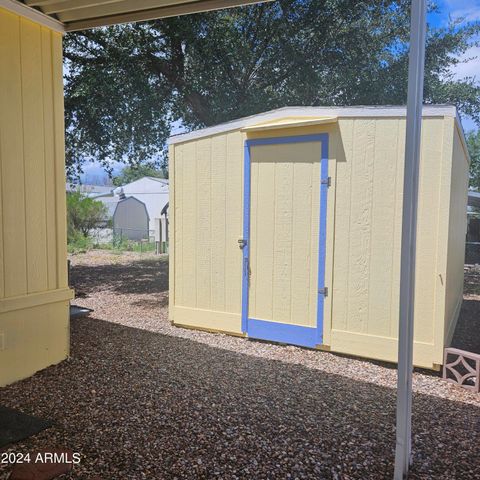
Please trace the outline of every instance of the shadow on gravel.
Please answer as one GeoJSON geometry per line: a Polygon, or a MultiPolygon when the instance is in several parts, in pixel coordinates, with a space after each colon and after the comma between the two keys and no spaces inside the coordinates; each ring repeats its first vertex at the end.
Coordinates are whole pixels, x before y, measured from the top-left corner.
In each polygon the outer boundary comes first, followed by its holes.
{"type": "Polygon", "coordinates": [[[71,281],[72,285],[78,292],[77,297],[85,296],[99,290],[108,290],[113,291],[119,294],[131,294],[138,293],[147,294],[164,292],[168,290],[168,258],[164,257],[159,257],[158,259],[136,260],[126,264],[90,265],[76,265],[72,267],[71,274],[71,281]]]}
{"type": "MultiPolygon", "coordinates": [[[[392,478],[395,435],[395,390],[291,364],[235,353],[196,342],[89,318],[72,321],[72,358],[23,381],[0,390],[0,403],[55,420],[57,427],[17,446],[17,451],[61,445],[81,452],[83,460],[68,478],[88,478],[171,479],[219,478],[226,479],[380,479],[392,478]]],[[[471,405],[416,393],[413,407],[414,465],[410,479],[478,479],[477,462],[480,442],[479,409],[471,405]]]]}
{"type": "Polygon", "coordinates": [[[480,300],[472,299],[464,299],[462,305],[458,321],[455,330],[451,346],[460,349],[480,354],[480,300]]]}

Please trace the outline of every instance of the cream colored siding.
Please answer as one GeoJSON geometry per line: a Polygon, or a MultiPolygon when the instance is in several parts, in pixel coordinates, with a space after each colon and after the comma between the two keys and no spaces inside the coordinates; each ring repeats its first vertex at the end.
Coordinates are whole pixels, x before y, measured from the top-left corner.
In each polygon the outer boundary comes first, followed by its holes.
{"type": "Polygon", "coordinates": [[[446,344],[450,343],[459,314],[463,293],[465,242],[466,234],[466,214],[469,168],[468,157],[460,138],[459,132],[455,129],[454,134],[451,178],[449,228],[448,235],[448,257],[446,275],[446,293],[445,326],[446,344]]]}
{"type": "MultiPolygon", "coordinates": [[[[175,324],[241,334],[242,253],[236,241],[242,235],[243,201],[243,140],[325,133],[329,135],[329,173],[331,185],[328,191],[325,272],[325,285],[330,292],[325,299],[323,314],[323,344],[333,351],[396,362],[397,350],[405,126],[405,116],[356,115],[350,114],[333,123],[292,127],[286,117],[269,130],[252,129],[242,132],[238,129],[221,133],[220,127],[214,127],[212,135],[193,134],[188,139],[171,145],[175,176],[175,256],[172,263],[175,281],[170,287],[174,301],[171,314],[175,324]]],[[[319,163],[310,166],[301,161],[306,154],[298,143],[262,147],[268,161],[259,161],[259,147],[251,147],[251,193],[249,317],[308,327],[315,325],[318,245],[319,186],[310,179],[319,178],[319,163]],[[276,266],[276,254],[286,260],[276,266]]],[[[442,363],[443,348],[457,314],[462,292],[466,193],[468,167],[455,117],[444,114],[423,117],[418,218],[414,361],[416,365],[431,368],[442,363]]]]}
{"type": "Polygon", "coordinates": [[[0,333],[3,337],[4,349],[0,351],[0,385],[25,377],[37,370],[65,358],[68,353],[68,300],[71,296],[66,279],[66,240],[62,57],[62,40],[61,35],[0,8],[0,202],[1,206],[0,239],[0,333]]]}
{"type": "Polygon", "coordinates": [[[174,288],[175,280],[175,264],[176,246],[175,244],[178,238],[175,234],[175,210],[176,206],[175,199],[175,193],[176,189],[175,182],[175,150],[171,145],[168,150],[169,164],[169,241],[169,320],[173,323],[173,313],[175,302],[175,295],[176,293],[174,288]]]}
{"type": "MultiPolygon", "coordinates": [[[[405,119],[358,119],[339,122],[340,134],[344,141],[345,160],[337,163],[334,254],[334,271],[331,349],[337,351],[371,357],[372,345],[376,345],[375,357],[394,361],[396,357],[396,340],[398,332],[399,287],[405,119]]],[[[442,234],[439,228],[439,219],[447,213],[439,210],[442,164],[450,160],[443,158],[444,118],[428,118],[423,121],[422,136],[422,157],[420,171],[420,196],[418,214],[417,261],[415,313],[415,341],[419,352],[416,356],[416,364],[441,363],[441,356],[436,356],[434,361],[430,360],[435,344],[434,333],[436,326],[435,304],[437,269],[437,246],[442,234]]]]}
{"type": "Polygon", "coordinates": [[[226,194],[225,201],[226,209],[225,213],[226,221],[226,241],[228,246],[225,250],[225,259],[226,263],[225,274],[225,310],[228,312],[241,313],[241,283],[238,279],[242,276],[241,252],[238,246],[238,239],[242,237],[243,219],[243,136],[239,133],[230,133],[226,135],[227,140],[226,163],[226,194]]]}
{"type": "Polygon", "coordinates": [[[251,195],[250,267],[251,271],[250,284],[249,317],[268,321],[274,319],[292,324],[315,327],[317,318],[317,301],[319,206],[320,158],[321,142],[311,142],[302,144],[270,145],[253,147],[251,155],[252,160],[251,175],[252,182],[251,195]]]}
{"type": "Polygon", "coordinates": [[[219,137],[206,138],[197,142],[177,146],[174,150],[174,190],[171,194],[174,206],[174,232],[174,260],[171,264],[174,285],[169,286],[174,297],[173,313],[176,323],[240,333],[241,291],[241,252],[237,242],[242,233],[242,141],[240,132],[219,137]],[[228,312],[227,322],[223,324],[213,312],[228,312]]]}

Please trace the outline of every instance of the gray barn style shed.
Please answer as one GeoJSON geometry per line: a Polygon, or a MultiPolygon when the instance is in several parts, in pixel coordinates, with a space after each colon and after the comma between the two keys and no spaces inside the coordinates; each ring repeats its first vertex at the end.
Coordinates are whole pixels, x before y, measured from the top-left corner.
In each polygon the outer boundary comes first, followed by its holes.
{"type": "Polygon", "coordinates": [[[140,240],[149,238],[149,215],[145,204],[139,200],[133,197],[128,197],[119,201],[116,207],[113,217],[113,223],[114,235],[123,237],[132,240],[140,240]]]}

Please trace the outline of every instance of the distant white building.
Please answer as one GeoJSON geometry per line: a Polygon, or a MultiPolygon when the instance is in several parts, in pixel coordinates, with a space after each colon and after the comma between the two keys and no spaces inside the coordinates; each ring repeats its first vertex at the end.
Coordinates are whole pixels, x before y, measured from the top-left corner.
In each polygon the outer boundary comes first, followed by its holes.
{"type": "Polygon", "coordinates": [[[95,197],[101,195],[106,195],[110,194],[115,187],[111,186],[98,185],[84,184],[75,184],[67,182],[66,187],[66,192],[76,192],[78,191],[84,195],[90,197],[95,197]]]}
{"type": "Polygon", "coordinates": [[[154,177],[144,177],[120,187],[118,187],[113,191],[116,196],[134,197],[144,203],[146,207],[149,219],[149,224],[150,236],[154,236],[156,225],[155,219],[160,219],[162,211],[169,200],[169,183],[167,179],[162,179],[154,177]]]}
{"type": "Polygon", "coordinates": [[[111,234],[106,234],[110,224],[117,233],[121,231],[123,236],[133,240],[148,238],[153,238],[159,247],[160,251],[165,251],[168,240],[168,218],[169,184],[168,180],[154,177],[144,177],[128,184],[118,187],[90,185],[81,185],[67,184],[67,192],[78,191],[87,196],[103,203],[107,209],[104,225],[100,226],[95,233],[99,242],[106,242],[111,240],[111,234]]]}

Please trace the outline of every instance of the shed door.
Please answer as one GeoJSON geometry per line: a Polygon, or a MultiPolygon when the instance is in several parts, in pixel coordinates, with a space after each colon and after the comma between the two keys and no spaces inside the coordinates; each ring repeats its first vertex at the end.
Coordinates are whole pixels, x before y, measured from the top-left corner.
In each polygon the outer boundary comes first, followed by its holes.
{"type": "MultiPolygon", "coordinates": [[[[323,309],[324,245],[325,235],[320,233],[326,210],[321,208],[322,170],[326,180],[328,173],[326,162],[322,169],[322,146],[320,141],[304,137],[285,137],[283,143],[259,144],[251,143],[248,154],[250,165],[250,196],[247,215],[249,226],[248,259],[249,269],[246,329],[249,337],[313,347],[321,342],[323,309]]],[[[283,139],[264,139],[272,141],[283,139]]]]}

